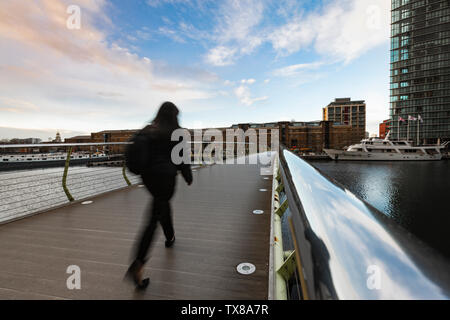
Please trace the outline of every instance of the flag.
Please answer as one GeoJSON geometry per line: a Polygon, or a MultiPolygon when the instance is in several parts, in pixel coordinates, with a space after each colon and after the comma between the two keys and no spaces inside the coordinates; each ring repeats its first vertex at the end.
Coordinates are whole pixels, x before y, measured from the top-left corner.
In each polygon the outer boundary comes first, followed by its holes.
{"type": "Polygon", "coordinates": [[[403,122],[407,121],[401,117],[400,116],[398,120],[403,122]]]}
{"type": "Polygon", "coordinates": [[[423,120],[421,116],[422,115],[418,115],[418,120],[421,122],[423,122],[423,120]]]}
{"type": "Polygon", "coordinates": [[[408,121],[415,121],[418,119],[412,116],[408,116],[408,121]]]}

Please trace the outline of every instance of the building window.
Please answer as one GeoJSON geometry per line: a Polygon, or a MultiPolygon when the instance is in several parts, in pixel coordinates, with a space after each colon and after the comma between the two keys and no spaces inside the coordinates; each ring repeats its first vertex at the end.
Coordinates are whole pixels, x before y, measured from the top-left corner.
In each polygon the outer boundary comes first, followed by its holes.
{"type": "Polygon", "coordinates": [[[391,63],[396,62],[400,61],[399,60],[399,50],[394,50],[392,51],[391,52],[391,63]]]}
{"type": "MultiPolygon", "coordinates": [[[[401,10],[401,19],[405,19],[410,17],[410,11],[406,9],[402,9],[404,10],[401,10]]],[[[407,2],[403,4],[405,4],[410,1],[404,1],[407,2]]]]}
{"type": "Polygon", "coordinates": [[[402,49],[401,52],[401,60],[405,60],[409,58],[409,53],[408,49],[402,49]]]}
{"type": "Polygon", "coordinates": [[[394,24],[392,24],[391,35],[394,36],[400,33],[400,24],[398,23],[394,24]]]}
{"type": "Polygon", "coordinates": [[[401,6],[401,0],[392,0],[392,4],[390,5],[392,5],[391,9],[393,10],[401,6]]]}
{"type": "Polygon", "coordinates": [[[401,46],[404,46],[409,45],[409,36],[402,36],[401,39],[401,46]]]}
{"type": "Polygon", "coordinates": [[[391,21],[392,23],[396,22],[400,20],[400,11],[398,10],[394,11],[392,11],[392,16],[391,21]]]}
{"type": "Polygon", "coordinates": [[[401,31],[402,33],[409,32],[410,30],[410,25],[408,24],[402,24],[401,31]]]}
{"type": "Polygon", "coordinates": [[[395,37],[391,39],[391,49],[398,49],[399,47],[399,38],[397,37],[395,37]]]}

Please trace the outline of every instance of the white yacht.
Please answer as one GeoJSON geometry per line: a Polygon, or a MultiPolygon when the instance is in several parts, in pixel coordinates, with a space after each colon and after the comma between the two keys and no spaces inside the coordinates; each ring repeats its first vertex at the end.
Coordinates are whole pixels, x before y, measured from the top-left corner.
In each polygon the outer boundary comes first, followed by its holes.
{"type": "Polygon", "coordinates": [[[332,160],[351,160],[370,161],[374,160],[383,161],[405,161],[442,160],[442,155],[441,150],[447,146],[448,141],[441,145],[424,145],[414,146],[412,142],[404,140],[396,141],[391,141],[388,139],[389,133],[386,139],[372,138],[362,140],[360,144],[352,145],[345,150],[324,149],[324,151],[332,160]]]}

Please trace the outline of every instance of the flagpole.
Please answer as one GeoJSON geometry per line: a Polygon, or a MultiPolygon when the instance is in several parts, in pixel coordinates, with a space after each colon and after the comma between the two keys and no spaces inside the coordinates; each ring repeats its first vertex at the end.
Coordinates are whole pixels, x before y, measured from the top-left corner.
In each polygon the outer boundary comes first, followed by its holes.
{"type": "Polygon", "coordinates": [[[400,116],[398,116],[398,142],[400,139],[400,116]]]}
{"type": "Polygon", "coordinates": [[[419,136],[420,121],[419,119],[421,118],[418,118],[417,121],[417,144],[418,146],[420,141],[419,136]]]}
{"type": "Polygon", "coordinates": [[[409,115],[408,117],[407,132],[407,141],[409,141],[409,122],[410,124],[409,115]]]}

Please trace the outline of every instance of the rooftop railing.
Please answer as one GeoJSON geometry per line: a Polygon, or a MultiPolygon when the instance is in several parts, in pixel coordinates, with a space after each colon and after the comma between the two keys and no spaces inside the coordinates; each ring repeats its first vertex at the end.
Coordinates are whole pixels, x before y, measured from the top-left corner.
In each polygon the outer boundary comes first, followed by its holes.
{"type": "Polygon", "coordinates": [[[383,214],[288,150],[282,149],[280,153],[280,181],[284,190],[280,207],[289,209],[289,216],[284,219],[290,230],[294,247],[296,268],[300,280],[303,299],[448,299],[450,295],[450,264],[447,259],[423,243],[383,214]]]}

